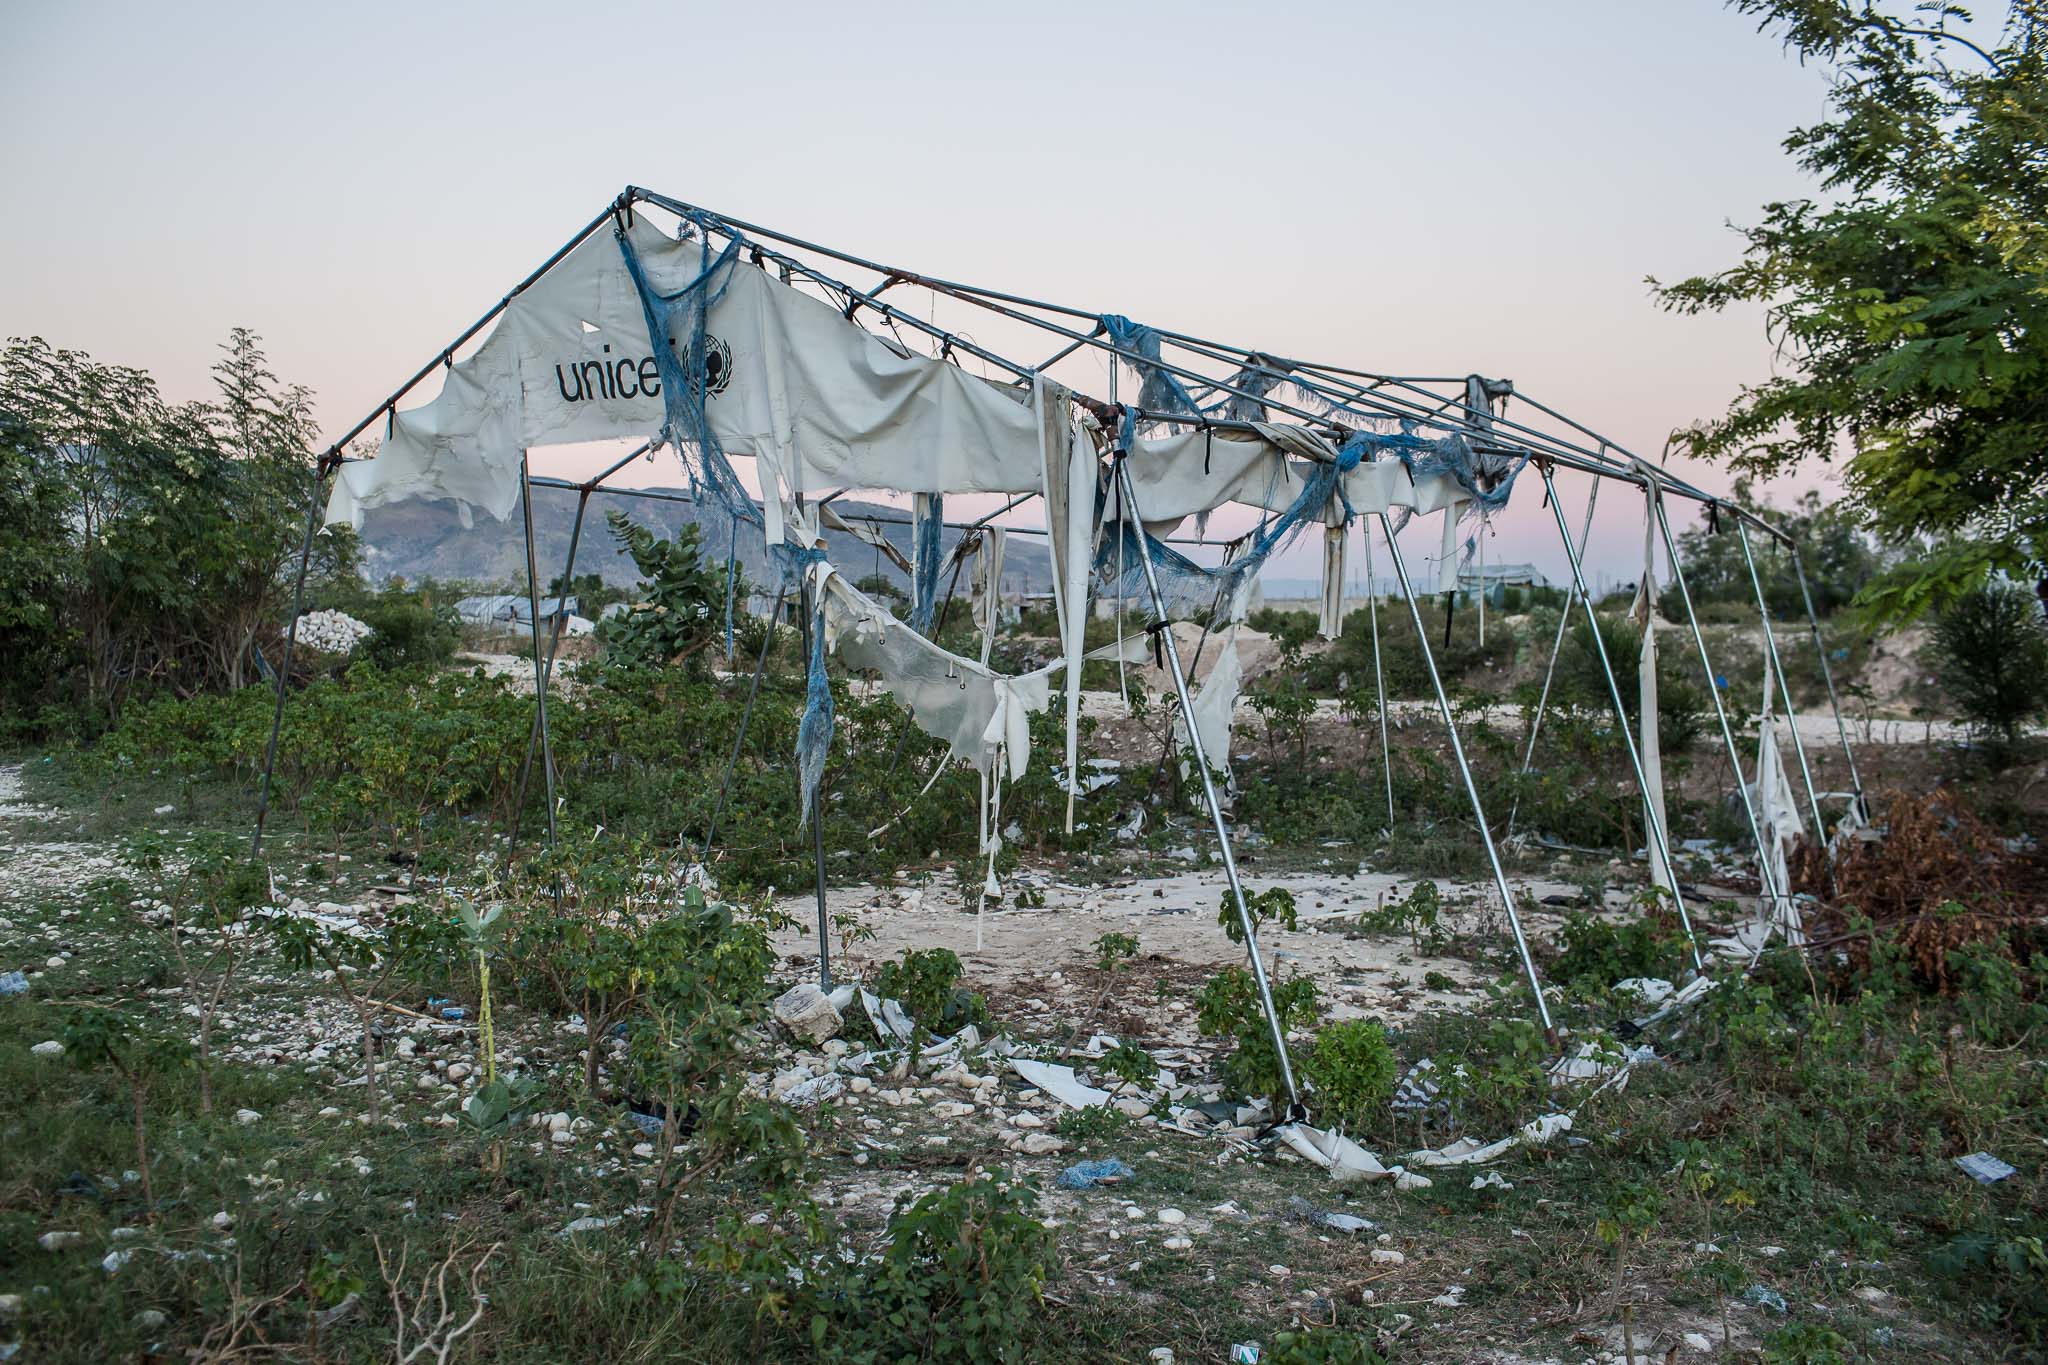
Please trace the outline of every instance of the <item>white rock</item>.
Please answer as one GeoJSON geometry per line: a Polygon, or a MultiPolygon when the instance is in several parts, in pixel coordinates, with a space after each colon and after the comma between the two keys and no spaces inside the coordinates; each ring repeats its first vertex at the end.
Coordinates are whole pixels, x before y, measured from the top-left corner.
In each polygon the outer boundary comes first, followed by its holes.
{"type": "Polygon", "coordinates": [[[1150,1114],[1150,1107],[1143,1101],[1130,1098],[1121,1098],[1114,1101],[1114,1107],[1121,1113],[1130,1118],[1144,1118],[1150,1114]]]}
{"type": "Polygon", "coordinates": [[[54,1252],[70,1248],[83,1242],[84,1237],[81,1232],[69,1230],[55,1230],[42,1234],[38,1239],[38,1244],[46,1251],[54,1252]]]}
{"type": "Polygon", "coordinates": [[[771,1007],[775,1022],[793,1039],[801,1043],[819,1043],[832,1038],[841,1030],[843,1020],[827,995],[815,984],[805,983],[792,988],[776,998],[771,1007]]]}
{"type": "Polygon", "coordinates": [[[1022,1111],[1015,1115],[1012,1121],[1015,1127],[1022,1129],[1042,1129],[1045,1125],[1044,1120],[1039,1116],[1028,1111],[1022,1111]]]}
{"type": "Polygon", "coordinates": [[[575,1134],[566,1129],[556,1129],[551,1132],[551,1141],[557,1145],[565,1145],[572,1144],[575,1140],[575,1134]]]}
{"type": "Polygon", "coordinates": [[[40,1057],[55,1057],[63,1055],[65,1050],[64,1045],[58,1040],[48,1040],[33,1045],[30,1050],[31,1054],[40,1057]]]}
{"type": "Polygon", "coordinates": [[[447,1079],[452,1083],[459,1083],[472,1074],[472,1069],[468,1064],[457,1062],[449,1065],[446,1072],[447,1079]]]}
{"type": "Polygon", "coordinates": [[[1713,1344],[1707,1336],[1698,1332],[1686,1332],[1683,1337],[1684,1344],[1691,1350],[1702,1352],[1707,1352],[1713,1350],[1713,1344]]]}
{"type": "Polygon", "coordinates": [[[259,1122],[263,1117],[260,1112],[248,1109],[239,1109],[235,1115],[235,1122],[241,1126],[248,1126],[259,1122]]]}
{"type": "Polygon", "coordinates": [[[1167,1207],[1159,1210],[1156,1215],[1157,1221],[1162,1224],[1169,1225],[1178,1225],[1184,1223],[1186,1219],[1186,1214],[1177,1208],[1167,1207]]]}
{"type": "Polygon", "coordinates": [[[559,1132],[566,1131],[570,1126],[570,1116],[565,1112],[558,1112],[545,1117],[545,1125],[552,1131],[559,1132]]]}
{"type": "Polygon", "coordinates": [[[652,1143],[643,1142],[635,1145],[632,1149],[632,1154],[637,1158],[644,1159],[651,1159],[655,1154],[655,1149],[652,1143]]]}
{"type": "Polygon", "coordinates": [[[1027,1155],[1045,1155],[1058,1152],[1064,1147],[1064,1143],[1057,1138],[1045,1133],[1030,1133],[1025,1136],[1020,1149],[1027,1155]]]}
{"type": "Polygon", "coordinates": [[[1371,1250],[1370,1256],[1373,1263],[1385,1265],[1401,1265],[1405,1263],[1405,1256],[1401,1251],[1387,1247],[1376,1247],[1371,1250]]]}
{"type": "Polygon", "coordinates": [[[1185,1251],[1191,1249],[1193,1245],[1192,1239],[1177,1235],[1167,1238],[1163,1243],[1164,1248],[1170,1251],[1185,1251]]]}
{"type": "Polygon", "coordinates": [[[19,1315],[23,1300],[21,1294],[0,1294],[0,1321],[11,1321],[19,1315]]]}
{"type": "Polygon", "coordinates": [[[224,1232],[233,1228],[235,1219],[227,1211],[223,1210],[215,1213],[210,1220],[213,1227],[224,1232]]]}

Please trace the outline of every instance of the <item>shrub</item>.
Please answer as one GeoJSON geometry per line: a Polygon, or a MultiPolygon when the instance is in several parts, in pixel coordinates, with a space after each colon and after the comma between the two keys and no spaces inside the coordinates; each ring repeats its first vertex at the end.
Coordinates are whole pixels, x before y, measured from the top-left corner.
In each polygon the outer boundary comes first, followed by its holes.
{"type": "Polygon", "coordinates": [[[897,1000],[917,1023],[936,1035],[947,1035],[966,1025],[987,1023],[988,1015],[983,997],[958,985],[963,970],[959,959],[951,950],[939,948],[923,950],[906,950],[901,961],[884,962],[876,976],[873,989],[880,997],[897,1000]]]}
{"type": "Polygon", "coordinates": [[[1668,916],[1657,913],[1627,919],[1611,920],[1590,912],[1569,912],[1562,935],[1564,947],[1550,973],[1553,978],[1583,989],[1602,991],[1621,980],[1639,977],[1673,977],[1683,970],[1686,951],[1668,916]]]}
{"type": "MultiPolygon", "coordinates": [[[[1245,907],[1252,921],[1254,932],[1269,920],[1276,920],[1289,930],[1297,928],[1297,909],[1291,892],[1281,887],[1273,887],[1254,895],[1245,895],[1245,907]]],[[[1232,942],[1242,944],[1245,939],[1242,923],[1237,913],[1235,896],[1227,887],[1221,898],[1218,915],[1218,922],[1232,942]]]]}
{"type": "Polygon", "coordinates": [[[1330,1024],[1319,1031],[1304,1060],[1303,1077],[1314,1092],[1318,1117],[1356,1132],[1390,1098],[1395,1083],[1396,1061],[1382,1026],[1375,1020],[1359,1019],[1330,1024]]]}
{"type": "Polygon", "coordinates": [[[1936,618],[1933,634],[1942,685],[1956,711],[1992,743],[1994,759],[2008,760],[2026,724],[2048,711],[2048,629],[2044,629],[2041,610],[2028,592],[2014,582],[1994,581],[1961,598],[1936,618]]]}
{"type": "Polygon", "coordinates": [[[1052,1233],[1034,1217],[1037,1188],[999,1173],[970,1178],[897,1206],[888,1223],[888,1244],[878,1263],[841,1267],[839,1302],[821,1305],[811,1318],[812,1347],[822,1358],[984,1362],[1017,1359],[1054,1257],[1052,1233]]]}
{"type": "Polygon", "coordinates": [[[1135,957],[1139,949],[1138,941],[1132,936],[1118,932],[1108,932],[1098,937],[1093,944],[1099,969],[1106,972],[1113,971],[1128,965],[1129,961],[1135,957]]]}
{"type": "Polygon", "coordinates": [[[1273,1338],[1270,1351],[1262,1357],[1269,1365],[1387,1365],[1387,1359],[1362,1336],[1331,1327],[1317,1326],[1279,1332],[1273,1338]]]}
{"type": "MultiPolygon", "coordinates": [[[[1197,998],[1197,1027],[1203,1036],[1233,1039],[1236,1048],[1219,1069],[1225,1082],[1244,1096],[1269,1098],[1277,1112],[1285,1106],[1286,1090],[1270,1029],[1259,998],[1255,979],[1247,969],[1229,966],[1210,979],[1197,998]]],[[[1283,1030],[1312,1024],[1317,1017],[1317,988],[1310,978],[1295,977],[1271,983],[1273,1002],[1283,1030]]],[[[1301,1060],[1290,1045],[1290,1063],[1301,1060]]]]}

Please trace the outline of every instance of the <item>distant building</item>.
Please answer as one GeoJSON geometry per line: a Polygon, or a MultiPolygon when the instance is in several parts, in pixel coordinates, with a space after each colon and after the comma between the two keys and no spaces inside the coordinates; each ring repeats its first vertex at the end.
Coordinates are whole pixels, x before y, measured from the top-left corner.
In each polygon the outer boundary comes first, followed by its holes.
{"type": "MultiPolygon", "coordinates": [[[[465,624],[480,626],[499,626],[518,629],[529,628],[533,615],[531,598],[518,594],[496,594],[463,598],[454,605],[458,616],[465,624]]],[[[548,597],[539,599],[539,618],[542,626],[551,626],[558,616],[574,616],[580,602],[574,596],[566,598],[548,597]]]]}
{"type": "Polygon", "coordinates": [[[1482,591],[1489,606],[1501,606],[1506,590],[1511,588],[1525,590],[1552,587],[1547,578],[1532,563],[1503,563],[1469,567],[1459,570],[1457,584],[1460,605],[1473,605],[1482,591]]]}

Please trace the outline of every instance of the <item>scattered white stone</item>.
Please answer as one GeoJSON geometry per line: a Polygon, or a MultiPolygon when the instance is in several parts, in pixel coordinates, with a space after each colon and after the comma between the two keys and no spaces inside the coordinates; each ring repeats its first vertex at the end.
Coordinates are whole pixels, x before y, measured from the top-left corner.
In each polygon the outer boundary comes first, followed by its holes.
{"type": "Polygon", "coordinates": [[[235,1221],[232,1215],[223,1210],[215,1213],[210,1220],[213,1227],[218,1230],[224,1232],[231,1230],[235,1221]]]}
{"type": "Polygon", "coordinates": [[[1045,1155],[1058,1152],[1064,1147],[1064,1143],[1056,1137],[1042,1133],[1030,1133],[1024,1137],[1021,1149],[1026,1155],[1045,1155]]]}
{"type": "Polygon", "coordinates": [[[575,1134],[565,1129],[558,1129],[551,1132],[551,1139],[554,1144],[559,1146],[573,1144],[575,1140],[575,1134]]]}
{"type": "Polygon", "coordinates": [[[558,1232],[558,1236],[567,1237],[586,1232],[599,1231],[609,1227],[618,1221],[617,1217],[588,1215],[573,1220],[558,1232]]]}
{"type": "Polygon", "coordinates": [[[1686,1347],[1694,1351],[1705,1352],[1713,1350],[1713,1344],[1709,1338],[1700,1332],[1688,1332],[1683,1335],[1683,1341],[1686,1347]]]}
{"type": "Polygon", "coordinates": [[[1156,1216],[1159,1223],[1167,1225],[1178,1225],[1184,1223],[1186,1219],[1186,1214],[1177,1208],[1167,1207],[1159,1210],[1156,1216]]]}
{"type": "Polygon", "coordinates": [[[70,1230],[55,1230],[42,1234],[37,1240],[43,1250],[53,1252],[67,1249],[83,1243],[84,1237],[82,1233],[70,1230]]]}
{"type": "Polygon", "coordinates": [[[160,1309],[144,1309],[135,1315],[134,1322],[136,1326],[146,1331],[158,1330],[168,1323],[168,1315],[160,1309]]]}
{"type": "Polygon", "coordinates": [[[1865,1285],[1857,1288],[1853,1291],[1856,1297],[1868,1303],[1879,1303],[1890,1297],[1887,1291],[1875,1286],[1865,1285]]]}
{"type": "Polygon", "coordinates": [[[1163,1245],[1166,1250],[1178,1252],[1191,1249],[1193,1245],[1192,1239],[1177,1235],[1164,1240],[1163,1245]]]}
{"type": "Polygon", "coordinates": [[[447,1067],[446,1076],[450,1083],[459,1083],[472,1074],[472,1069],[468,1064],[457,1062],[451,1064],[447,1067]]]}
{"type": "Polygon", "coordinates": [[[791,988],[773,1001],[772,1013],[776,1023],[796,1042],[815,1044],[833,1038],[840,1030],[843,1022],[839,1012],[830,999],[817,985],[806,983],[791,988]]]}
{"type": "Polygon", "coordinates": [[[47,1040],[32,1046],[30,1050],[31,1054],[40,1057],[55,1057],[63,1055],[65,1050],[63,1043],[56,1040],[47,1040]]]}
{"type": "Polygon", "coordinates": [[[263,1116],[260,1112],[245,1108],[237,1111],[235,1115],[235,1122],[240,1126],[248,1126],[259,1122],[263,1116]]]}
{"type": "Polygon", "coordinates": [[[1405,1263],[1405,1256],[1401,1251],[1388,1247],[1374,1247],[1370,1254],[1372,1262],[1376,1264],[1397,1266],[1405,1263]]]}
{"type": "Polygon", "coordinates": [[[1041,1129],[1045,1126],[1044,1121],[1040,1116],[1024,1110],[1013,1117],[1012,1123],[1020,1129],[1041,1129]]]}

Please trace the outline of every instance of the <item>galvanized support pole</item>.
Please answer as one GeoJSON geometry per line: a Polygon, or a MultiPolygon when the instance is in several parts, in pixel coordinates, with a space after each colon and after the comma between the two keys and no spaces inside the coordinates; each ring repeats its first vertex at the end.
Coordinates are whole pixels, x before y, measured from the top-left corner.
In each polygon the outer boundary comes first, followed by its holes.
{"type": "Polygon", "coordinates": [[[530,620],[537,707],[536,719],[541,741],[541,756],[547,796],[547,842],[550,849],[554,848],[557,836],[555,778],[547,709],[547,678],[543,663],[538,607],[539,599],[532,508],[532,494],[527,453],[522,449],[521,470],[521,495],[524,529],[526,564],[529,590],[530,620]]]}
{"type": "Polygon", "coordinates": [[[1790,551],[1808,619],[1810,629],[1840,740],[1849,771],[1859,816],[1868,821],[1869,810],[1855,762],[1847,728],[1833,681],[1826,648],[1797,545],[1792,545],[1790,551]]]}
{"type": "Polygon", "coordinates": [[[1422,655],[1435,692],[1457,764],[1511,929],[1517,950],[1533,994],[1545,1036],[1555,1046],[1557,1037],[1509,883],[1489,830],[1486,815],[1455,724],[1448,698],[1428,645],[1421,611],[1386,513],[1377,514],[1400,586],[1408,605],[1422,655]]]}
{"type": "Polygon", "coordinates": [[[1736,529],[1759,608],[1770,672],[1775,676],[1790,731],[1814,825],[1813,834],[1826,851],[1829,862],[1833,863],[1833,847],[1826,837],[1826,831],[1807,757],[1799,731],[1797,712],[1775,641],[1772,619],[1754,562],[1744,523],[1738,518],[1736,529]]]}
{"type": "Polygon", "coordinates": [[[722,815],[763,679],[776,628],[786,596],[786,586],[778,594],[775,604],[765,623],[764,636],[732,748],[699,856],[699,862],[707,862],[715,840],[718,822],[722,815]]]}
{"type": "Polygon", "coordinates": [[[1123,450],[1118,450],[1111,459],[1118,484],[1121,517],[1138,531],[1141,563],[1173,683],[1187,724],[1189,744],[1218,842],[1221,860],[1246,946],[1259,996],[1268,1021],[1292,1117],[1299,1117],[1302,1107],[1281,1021],[1278,1015],[1236,865],[1229,829],[1217,794],[1198,727],[1194,724],[1191,697],[1148,542],[1143,539],[1143,520],[1135,504],[1135,494],[1123,450]]]}
{"type": "MultiPolygon", "coordinates": [[[[518,830],[519,812],[523,809],[532,763],[541,738],[540,717],[538,709],[530,732],[528,749],[522,764],[513,811],[512,841],[516,844],[518,830]]],[[[580,492],[562,579],[563,589],[559,597],[565,597],[572,579],[580,542],[580,534],[591,492],[586,486],[580,492]]],[[[550,681],[562,631],[562,613],[558,612],[551,629],[544,670],[545,677],[550,681]]]]}
{"type": "Polygon", "coordinates": [[[1770,860],[1751,796],[1745,783],[1739,754],[1721,697],[1714,670],[1690,597],[1679,553],[1669,525],[1660,490],[1653,485],[1647,493],[1670,559],[1674,582],[1679,588],[1687,617],[1732,767],[1738,791],[1757,849],[1759,881],[1764,895],[1773,905],[1774,914],[1782,913],[1788,903],[1782,888],[1778,887],[1771,873],[1770,860]]]}
{"type": "Polygon", "coordinates": [[[1596,611],[1584,582],[1579,549],[1574,548],[1549,468],[1539,467],[1572,574],[1573,593],[1583,604],[1598,658],[1614,709],[1617,728],[1622,736],[1645,807],[1645,823],[1650,832],[1649,851],[1672,879],[1674,897],[1696,971],[1704,971],[1704,965],[1682,893],[1677,892],[1675,863],[1672,858],[1667,833],[1657,815],[1661,803],[1651,786],[1599,625],[1596,611]]]}
{"type": "Polygon", "coordinates": [[[287,626],[280,664],[277,670],[272,724],[267,742],[250,857],[260,855],[285,704],[288,681],[314,538],[317,532],[322,490],[325,480],[325,465],[316,465],[309,494],[306,522],[295,580],[291,611],[287,626]]]}
{"type": "Polygon", "coordinates": [[[1392,779],[1386,691],[1382,664],[1376,602],[1376,579],[1372,555],[1370,520],[1361,517],[1361,524],[1367,579],[1367,594],[1378,713],[1378,722],[1388,813],[1387,829],[1391,835],[1396,823],[1395,799],[1392,779]]]}
{"type": "MultiPolygon", "coordinates": [[[[1522,764],[1517,778],[1526,778],[1533,766],[1533,756],[1547,708],[1547,703],[1575,599],[1579,593],[1579,578],[1575,576],[1562,610],[1534,716],[1531,721],[1522,764]]],[[[1593,479],[1579,540],[1581,549],[1589,542],[1591,525],[1602,480],[1597,476],[1593,479]]],[[[1504,837],[1512,837],[1518,813],[1520,792],[1518,783],[1506,824],[1504,837]]],[[[1571,548],[1567,540],[1567,552],[1571,548]]]]}
{"type": "MultiPolygon", "coordinates": [[[[823,833],[824,803],[822,777],[811,811],[814,864],[814,878],[820,982],[821,990],[828,992],[832,989],[823,833]]],[[[813,614],[814,596],[809,575],[805,573],[800,590],[800,607],[802,614],[802,644],[806,670],[812,654],[813,633],[822,627],[813,614]]]]}

